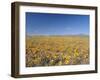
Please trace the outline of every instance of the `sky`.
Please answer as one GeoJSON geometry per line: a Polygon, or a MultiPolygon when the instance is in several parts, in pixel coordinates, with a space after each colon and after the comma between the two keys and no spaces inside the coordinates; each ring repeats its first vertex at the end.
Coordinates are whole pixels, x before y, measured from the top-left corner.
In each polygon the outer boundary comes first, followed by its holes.
{"type": "Polygon", "coordinates": [[[29,35],[81,35],[79,34],[85,35],[89,35],[89,15],[83,15],[67,14],[58,14],[44,13],[40,13],[26,12],[26,34],[29,35]]]}

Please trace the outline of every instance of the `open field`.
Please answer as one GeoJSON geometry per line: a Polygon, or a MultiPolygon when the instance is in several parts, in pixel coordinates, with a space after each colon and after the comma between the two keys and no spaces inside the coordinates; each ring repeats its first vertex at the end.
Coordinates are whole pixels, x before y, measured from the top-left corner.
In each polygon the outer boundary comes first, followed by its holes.
{"type": "Polygon", "coordinates": [[[67,65],[76,65],[85,64],[89,64],[89,36],[26,36],[26,67],[42,66],[52,66],[67,65]]]}

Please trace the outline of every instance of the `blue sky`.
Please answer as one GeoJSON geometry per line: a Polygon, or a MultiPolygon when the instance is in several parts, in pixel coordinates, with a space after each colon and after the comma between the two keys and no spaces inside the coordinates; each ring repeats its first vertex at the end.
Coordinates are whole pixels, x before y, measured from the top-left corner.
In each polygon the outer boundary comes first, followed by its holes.
{"type": "Polygon", "coordinates": [[[89,15],[81,15],[65,14],[58,14],[42,13],[38,13],[26,12],[26,34],[29,35],[78,35],[80,34],[89,35],[89,15]]]}

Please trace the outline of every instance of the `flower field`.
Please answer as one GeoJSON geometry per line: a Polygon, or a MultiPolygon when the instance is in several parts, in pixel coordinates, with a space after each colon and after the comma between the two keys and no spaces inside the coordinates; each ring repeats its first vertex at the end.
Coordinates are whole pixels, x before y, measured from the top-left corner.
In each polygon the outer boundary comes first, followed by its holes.
{"type": "Polygon", "coordinates": [[[89,64],[89,36],[26,36],[26,67],[44,66],[54,66],[69,65],[74,65],[89,64]]]}

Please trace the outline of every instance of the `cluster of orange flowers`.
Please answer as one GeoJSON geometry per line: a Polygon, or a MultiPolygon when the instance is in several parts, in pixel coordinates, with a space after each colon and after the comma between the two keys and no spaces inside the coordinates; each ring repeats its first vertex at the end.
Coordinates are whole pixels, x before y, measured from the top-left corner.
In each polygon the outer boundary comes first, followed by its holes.
{"type": "Polygon", "coordinates": [[[77,37],[69,36],[32,36],[34,37],[30,37],[26,38],[26,65],[27,67],[40,66],[51,66],[66,65],[71,65],[84,64],[88,64],[89,62],[89,42],[88,37],[84,37],[76,36],[77,37]]]}

